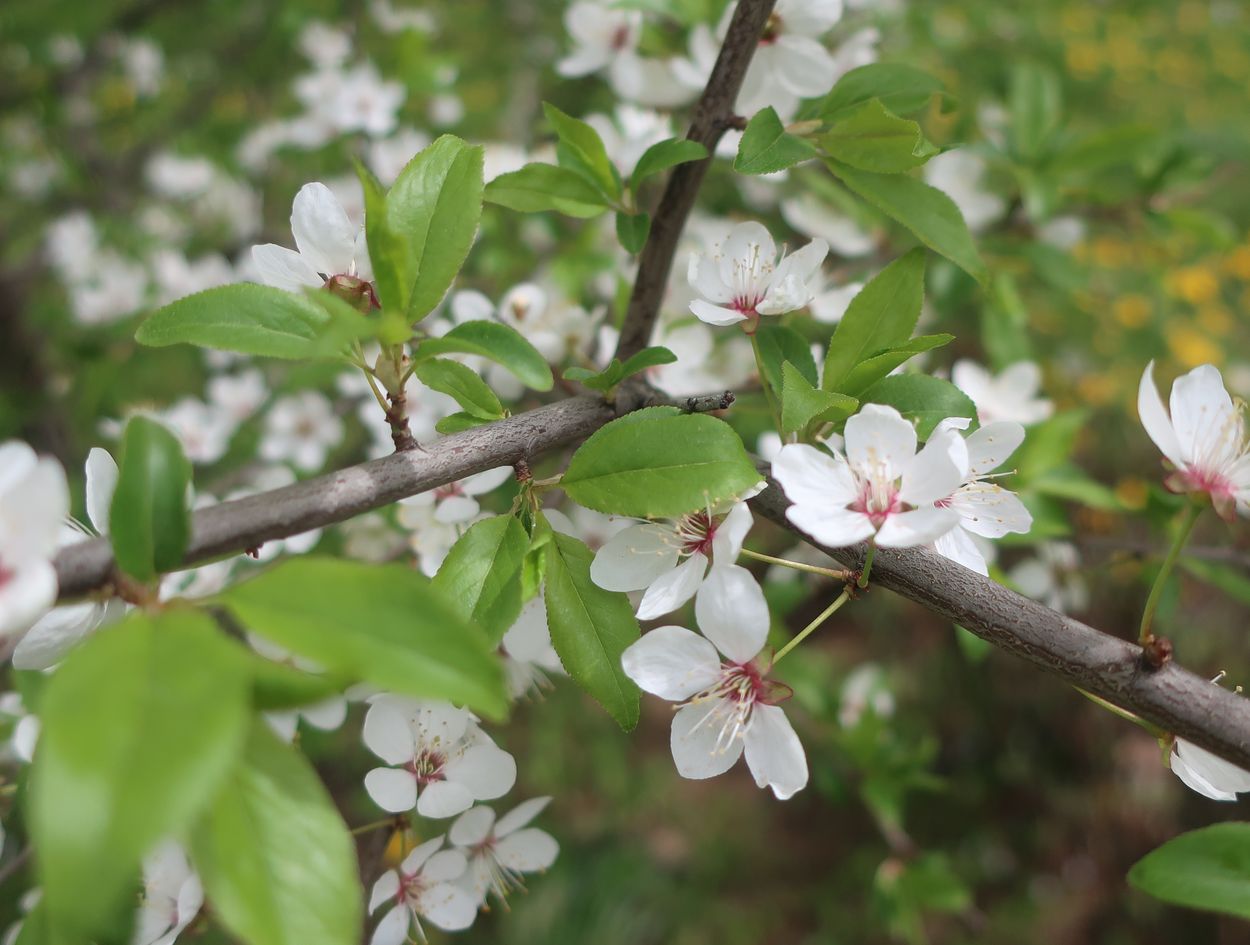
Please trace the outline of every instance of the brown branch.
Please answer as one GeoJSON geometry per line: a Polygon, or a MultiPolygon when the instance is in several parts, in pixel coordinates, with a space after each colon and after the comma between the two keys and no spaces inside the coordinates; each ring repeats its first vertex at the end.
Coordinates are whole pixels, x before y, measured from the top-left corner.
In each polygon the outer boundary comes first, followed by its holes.
{"type": "Polygon", "coordinates": [[[687,138],[706,146],[709,158],[678,165],[672,172],[655,213],[648,238],[640,256],[639,265],[615,354],[622,361],[648,346],[664,295],[680,237],[720,138],[733,122],[735,103],[752,56],[763,34],[776,0],[741,0],[736,9],[705,89],[694,107],[687,138]]]}
{"type": "MultiPolygon", "coordinates": [[[[194,514],[190,541],[184,557],[185,566],[258,548],[265,543],[330,525],[487,469],[528,461],[557,448],[579,442],[618,415],[658,401],[646,387],[622,387],[615,408],[594,396],[575,397],[441,439],[423,449],[406,451],[278,489],[203,509],[194,514]]],[[[114,559],[107,539],[93,539],[64,548],[55,558],[61,600],[72,599],[112,584],[114,559]]],[[[725,409],[734,400],[731,393],[683,399],[678,405],[691,412],[725,409]]]]}
{"type": "MultiPolygon", "coordinates": [[[[1143,667],[1141,648],[1056,612],[997,583],[925,549],[877,550],[871,572],[871,583],[888,588],[963,627],[983,639],[1166,730],[1191,741],[1244,768],[1250,769],[1250,701],[1170,662],[1156,670],[1143,667]]],[[[787,499],[773,482],[768,489],[750,501],[756,511],[852,569],[863,567],[866,545],[829,549],[810,538],[786,519],[787,499]]]]}

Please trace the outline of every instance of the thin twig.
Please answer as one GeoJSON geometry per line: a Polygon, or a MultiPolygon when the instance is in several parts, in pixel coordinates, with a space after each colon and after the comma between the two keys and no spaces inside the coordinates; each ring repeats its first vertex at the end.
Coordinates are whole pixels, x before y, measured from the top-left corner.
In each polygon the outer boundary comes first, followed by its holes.
{"type": "Polygon", "coordinates": [[[622,361],[648,346],[664,294],[680,237],[720,138],[733,123],[735,103],[752,56],[763,34],[776,0],[742,0],[738,4],[704,91],[694,106],[687,138],[706,146],[709,158],[678,165],[672,172],[654,215],[648,238],[640,255],[639,265],[615,354],[622,361]]]}

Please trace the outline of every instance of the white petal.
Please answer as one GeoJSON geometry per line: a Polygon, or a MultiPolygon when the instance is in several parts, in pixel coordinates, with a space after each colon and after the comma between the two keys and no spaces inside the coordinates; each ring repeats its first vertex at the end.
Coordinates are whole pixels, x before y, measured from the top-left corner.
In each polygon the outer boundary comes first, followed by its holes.
{"type": "Polygon", "coordinates": [[[469,847],[478,845],[488,837],[495,822],[495,814],[491,808],[483,806],[475,806],[459,816],[448,831],[449,841],[458,846],[469,847]]]}
{"type": "Polygon", "coordinates": [[[766,284],[766,275],[773,271],[777,254],[775,242],[766,227],[756,221],[747,221],[734,225],[724,243],[720,263],[721,280],[728,285],[763,289],[766,284]]]}
{"type": "Polygon", "coordinates": [[[405,875],[414,875],[420,871],[425,863],[442,847],[445,837],[438,836],[422,843],[409,852],[401,863],[400,868],[405,875]]]}
{"type": "Polygon", "coordinates": [[[330,189],[319,181],[303,185],[294,198],[291,219],[292,232],[299,251],[318,272],[328,276],[348,272],[353,262],[353,251],[357,230],[330,189]]]}
{"type": "Polygon", "coordinates": [[[973,482],[961,488],[951,497],[949,507],[960,515],[962,527],[972,533],[987,538],[999,538],[1009,533],[1027,534],[1032,524],[1032,516],[1021,500],[1013,493],[994,484],[986,482],[973,482]]]}
{"type": "Polygon", "coordinates": [[[865,474],[870,472],[886,481],[898,478],[912,461],[916,453],[917,436],[914,427],[893,408],[875,404],[867,404],[846,422],[844,435],[847,458],[852,468],[865,474]]]}
{"type": "Polygon", "coordinates": [[[429,784],[422,791],[416,803],[416,810],[421,816],[433,819],[439,819],[454,816],[470,808],[475,799],[470,791],[459,783],[442,781],[429,784]]]}
{"type": "Polygon", "coordinates": [[[105,449],[93,448],[89,452],[85,467],[86,481],[86,508],[88,517],[92,524],[100,534],[107,535],[109,531],[109,509],[119,474],[118,466],[112,457],[105,449]]]}
{"type": "Polygon", "coordinates": [[[707,559],[702,553],[696,552],[676,568],[661,576],[649,586],[640,603],[637,614],[638,620],[649,620],[657,618],[682,606],[692,598],[701,584],[708,565],[707,559]]]}
{"type": "Polygon", "coordinates": [[[746,761],[759,787],[769,787],[778,799],[785,801],[807,785],[809,775],[805,752],[784,711],[779,706],[757,705],[754,709],[751,721],[744,737],[746,761]]]}
{"type": "Polygon", "coordinates": [[[784,89],[802,98],[809,98],[827,93],[834,82],[836,62],[821,43],[811,37],[788,34],[778,38],[776,45],[776,79],[784,89]]]}
{"type": "Polygon", "coordinates": [[[479,744],[468,748],[461,756],[450,761],[444,766],[444,774],[448,781],[459,783],[472,793],[476,800],[487,800],[499,797],[508,792],[516,782],[516,764],[512,755],[492,744],[479,744]]]}
{"type": "Polygon", "coordinates": [[[257,272],[264,284],[293,292],[300,292],[306,287],[321,287],[325,282],[312,264],[297,252],[275,244],[255,245],[252,250],[253,263],[257,272]]]}
{"type": "Polygon", "coordinates": [[[525,826],[547,807],[551,800],[551,797],[537,797],[521,803],[499,819],[494,832],[497,838],[502,838],[525,826]]]}
{"type": "Polygon", "coordinates": [[[432,924],[446,931],[459,931],[469,928],[476,917],[478,904],[467,892],[455,885],[448,883],[440,883],[422,892],[419,901],[419,911],[432,924]]]}
{"type": "Polygon", "coordinates": [[[38,670],[47,669],[55,665],[82,639],[98,627],[105,610],[102,605],[94,602],[86,602],[55,608],[36,622],[17,645],[12,657],[12,663],[15,668],[25,670],[38,670]]]}
{"type": "Polygon", "coordinates": [[[713,259],[698,253],[692,253],[689,260],[687,275],[691,287],[703,298],[714,303],[725,303],[731,301],[733,295],[732,288],[721,282],[718,265],[713,259]]]}
{"type": "Polygon", "coordinates": [[[24,632],[48,612],[55,601],[57,593],[57,577],[55,569],[48,560],[32,560],[19,563],[20,569],[10,575],[0,586],[0,636],[24,632]]]}
{"type": "Polygon", "coordinates": [[[1233,794],[1250,791],[1250,773],[1226,761],[1212,753],[1179,737],[1175,744],[1176,757],[1181,759],[1188,771],[1218,791],[1233,794]]]}
{"type": "Polygon", "coordinates": [[[1154,361],[1151,361],[1146,367],[1139,385],[1138,400],[1138,410],[1140,419],[1147,433],[1165,457],[1178,467],[1184,467],[1189,457],[1182,448],[1180,441],[1164,407],[1153,378],[1154,361]]]}
{"type": "Polygon", "coordinates": [[[720,658],[711,642],[687,629],[675,626],[663,626],[646,633],[621,654],[623,671],[644,691],[673,702],[683,701],[713,685],[720,676],[720,658]]]}
{"type": "Polygon", "coordinates": [[[985,475],[1002,465],[1023,442],[1025,435],[1024,427],[1020,424],[1012,421],[1001,421],[983,426],[968,436],[966,442],[969,465],[969,474],[974,477],[985,475]]]}
{"type": "Polygon", "coordinates": [[[496,857],[503,866],[522,873],[544,870],[550,867],[558,856],[559,848],[558,843],[545,831],[535,828],[525,828],[498,841],[495,852],[496,857]]]}
{"type": "Polygon", "coordinates": [[[1170,409],[1172,424],[1183,455],[1192,463],[1205,461],[1220,465],[1236,456],[1241,439],[1234,406],[1225,388],[1219,370],[1210,364],[1197,367],[1174,381],[1170,398],[1170,409]]]}
{"type": "Polygon", "coordinates": [[[393,870],[387,870],[374,884],[371,891],[368,911],[370,915],[386,902],[394,900],[399,891],[400,885],[398,873],[393,870]]]}
{"type": "Polygon", "coordinates": [[[337,729],[346,721],[347,709],[347,700],[340,695],[334,695],[311,705],[302,708],[299,713],[309,725],[322,731],[332,731],[337,729]]]}
{"type": "Polygon", "coordinates": [[[792,505],[786,512],[787,519],[817,542],[831,548],[846,547],[864,540],[876,533],[876,528],[866,514],[843,508],[822,508],[812,505],[792,505]]]}
{"type": "Polygon", "coordinates": [[[513,466],[504,466],[491,469],[470,476],[460,481],[460,486],[467,495],[480,495],[493,491],[514,476],[513,466]]]}
{"type": "Polygon", "coordinates": [[[367,748],[383,760],[392,765],[408,762],[414,758],[417,748],[413,729],[409,720],[414,710],[410,702],[392,697],[383,697],[371,704],[366,714],[363,726],[363,741],[367,748]]]}
{"type": "Polygon", "coordinates": [[[730,565],[736,561],[741,551],[743,543],[753,524],[753,518],[748,505],[744,502],[737,502],[717,528],[713,541],[713,564],[730,565]]]}
{"type": "Polygon", "coordinates": [[[907,512],[891,514],[878,531],[875,540],[879,546],[900,548],[933,543],[939,537],[959,523],[959,515],[952,510],[926,506],[907,512]]]}
{"type": "Polygon", "coordinates": [[[823,508],[845,506],[857,499],[857,492],[854,477],[846,462],[818,448],[804,444],[788,444],[781,448],[772,464],[771,472],[791,502],[801,505],[810,505],[823,508]]]}
{"type": "Polygon", "coordinates": [[[702,299],[695,299],[690,304],[690,311],[703,322],[716,326],[728,326],[746,320],[746,316],[739,311],[721,306],[715,305],[702,299]]]}
{"type": "Polygon", "coordinates": [[[749,571],[741,566],[715,566],[708,575],[696,598],[696,617],[700,630],[723,653],[733,661],[743,663],[752,659],[764,648],[770,624],[768,607],[761,588],[749,571]]]}
{"type": "Polygon", "coordinates": [[[988,575],[988,567],[983,555],[969,534],[960,527],[956,527],[939,537],[934,544],[934,550],[940,555],[982,575],[988,575]]]}
{"type": "Polygon", "coordinates": [[[671,528],[653,524],[630,526],[618,533],[600,548],[592,562],[590,572],[593,582],[600,587],[612,591],[640,590],[647,587],[663,574],[676,567],[679,555],[679,545],[671,528]]]}
{"type": "Polygon", "coordinates": [[[544,598],[540,593],[524,605],[515,623],[504,635],[502,644],[512,658],[525,662],[534,662],[546,654],[552,646],[544,598]]]}
{"type": "Polygon", "coordinates": [[[404,813],[412,810],[418,802],[416,778],[409,771],[393,768],[375,768],[367,773],[364,780],[366,790],[373,801],[381,808],[391,813],[404,813]]]}
{"type": "Polygon", "coordinates": [[[925,505],[949,497],[965,479],[968,466],[968,451],[963,437],[954,430],[936,431],[925,445],[903,469],[899,496],[904,502],[914,505],[925,505]]]}
{"type": "Polygon", "coordinates": [[[678,773],[687,779],[703,779],[716,776],[730,769],[742,754],[743,744],[741,738],[735,738],[726,745],[717,746],[723,722],[722,713],[730,713],[734,710],[718,698],[682,707],[674,715],[670,737],[670,746],[678,773]]]}
{"type": "Polygon", "coordinates": [[[370,940],[370,945],[403,945],[407,941],[410,922],[410,914],[408,908],[404,905],[397,905],[388,912],[377,925],[370,940]]]}
{"type": "Polygon", "coordinates": [[[418,733],[420,742],[425,746],[445,751],[465,737],[472,716],[468,711],[440,701],[418,701],[402,698],[393,697],[399,706],[408,706],[410,714],[410,728],[418,733]]]}
{"type": "Polygon", "coordinates": [[[421,870],[421,875],[424,880],[435,883],[452,881],[460,877],[467,868],[467,861],[465,856],[461,851],[448,849],[437,852],[428,859],[421,870]]]}
{"type": "Polygon", "coordinates": [[[480,505],[474,498],[467,496],[451,496],[438,502],[436,508],[434,516],[435,520],[444,524],[458,524],[470,522],[480,511],[480,505]]]}

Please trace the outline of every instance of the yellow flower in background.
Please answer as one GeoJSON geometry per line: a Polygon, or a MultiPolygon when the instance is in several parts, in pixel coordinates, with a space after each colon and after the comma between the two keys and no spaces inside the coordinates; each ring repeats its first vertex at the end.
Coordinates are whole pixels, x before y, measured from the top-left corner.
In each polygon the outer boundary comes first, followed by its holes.
{"type": "Polygon", "coordinates": [[[1250,282],[1250,244],[1242,244],[1231,251],[1223,260],[1223,270],[1228,274],[1242,281],[1250,282]]]}
{"type": "Polygon", "coordinates": [[[1211,302],[1218,297],[1220,286],[1218,276],[1211,267],[1203,264],[1197,264],[1178,269],[1168,275],[1166,281],[1166,286],[1170,294],[1180,298],[1196,306],[1211,302]]]}
{"type": "Polygon", "coordinates": [[[1226,336],[1232,333],[1235,322],[1230,311],[1218,303],[1199,308],[1197,320],[1199,325],[1209,334],[1217,337],[1226,336]]]}
{"type": "Polygon", "coordinates": [[[1119,238],[1111,236],[1098,236],[1091,245],[1091,253],[1094,263],[1103,268],[1117,268],[1128,265],[1132,261],[1133,255],[1127,243],[1119,238]]]}
{"type": "Polygon", "coordinates": [[[1089,79],[1095,77],[1105,63],[1105,56],[1097,43],[1085,41],[1071,43],[1064,52],[1068,68],[1077,79],[1089,79]]]}
{"type": "Polygon", "coordinates": [[[1114,379],[1104,374],[1088,374],[1080,379],[1077,383],[1077,390],[1083,403],[1093,406],[1103,406],[1110,402],[1114,399],[1119,386],[1114,379]]]}
{"type": "Polygon", "coordinates": [[[1152,308],[1150,300],[1144,295],[1137,293],[1133,293],[1116,299],[1112,306],[1113,317],[1124,327],[1132,329],[1144,326],[1150,319],[1152,308]]]}
{"type": "Polygon", "coordinates": [[[1222,364],[1224,360],[1223,350],[1211,341],[1203,332],[1189,325],[1177,325],[1169,328],[1167,334],[1167,342],[1170,350],[1180,364],[1187,368],[1192,368],[1205,363],[1222,364]]]}
{"type": "Polygon", "coordinates": [[[1139,509],[1145,506],[1148,495],[1148,486],[1144,479],[1137,477],[1124,477],[1116,484],[1114,491],[1118,500],[1128,509],[1139,509]]]}

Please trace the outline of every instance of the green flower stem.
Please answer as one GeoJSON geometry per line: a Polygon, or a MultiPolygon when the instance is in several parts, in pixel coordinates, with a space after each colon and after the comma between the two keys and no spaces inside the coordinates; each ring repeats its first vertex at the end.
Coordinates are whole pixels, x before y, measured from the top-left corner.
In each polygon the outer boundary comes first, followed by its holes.
{"type": "Polygon", "coordinates": [[[808,573],[818,574],[840,580],[845,580],[850,576],[850,572],[843,570],[830,569],[776,557],[756,552],[743,548],[740,553],[746,557],[763,562],[808,573]]]}
{"type": "Polygon", "coordinates": [[[1140,726],[1156,738],[1166,738],[1167,734],[1164,730],[1129,711],[1125,710],[1102,698],[1079,687],[1074,687],[1080,694],[1101,707],[1124,719],[1140,726]]]}
{"type": "Polygon", "coordinates": [[[846,603],[850,596],[850,591],[848,587],[828,607],[802,630],[777,653],[773,661],[774,666],[788,653],[797,646],[826,620],[846,603]]]}
{"type": "Polygon", "coordinates": [[[764,368],[761,351],[758,342],[757,334],[753,332],[749,335],[761,384],[771,411],[777,431],[780,435],[782,428],[780,407],[777,401],[776,395],[769,382],[764,368]]]}
{"type": "Polygon", "coordinates": [[[1140,645],[1145,646],[1154,638],[1151,629],[1163,588],[1192,532],[1194,526],[1202,511],[1202,506],[1194,504],[1187,508],[1176,535],[1155,579],[1146,602],[1141,622],[1138,641],[1140,645]]]}
{"type": "Polygon", "coordinates": [[[864,564],[856,584],[858,588],[862,589],[867,587],[871,570],[875,555],[875,544],[870,543],[868,549],[864,564]]]}

